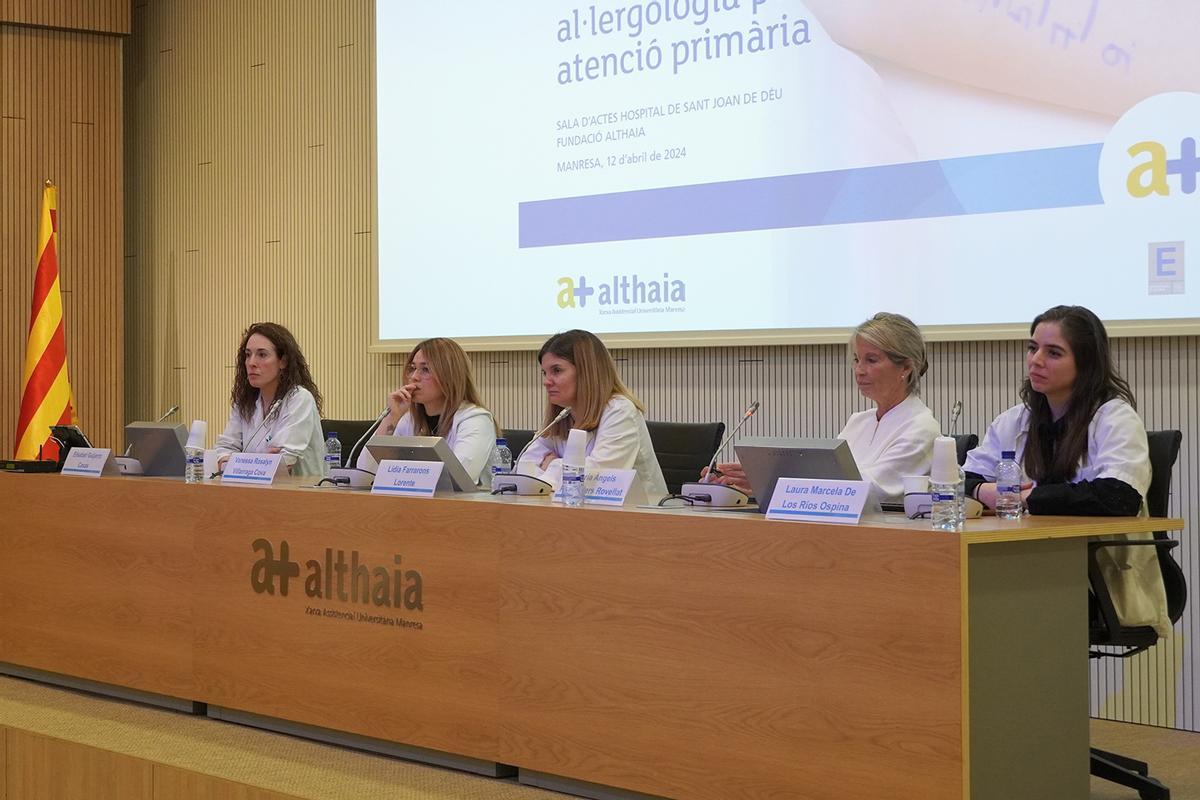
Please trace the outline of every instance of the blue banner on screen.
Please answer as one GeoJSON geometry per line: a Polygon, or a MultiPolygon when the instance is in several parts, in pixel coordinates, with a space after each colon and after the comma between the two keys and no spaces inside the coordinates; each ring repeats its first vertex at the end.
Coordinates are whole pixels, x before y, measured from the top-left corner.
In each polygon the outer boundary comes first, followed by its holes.
{"type": "Polygon", "coordinates": [[[397,342],[441,334],[467,340],[538,338],[570,327],[671,338],[674,332],[849,328],[879,309],[903,312],[923,326],[1022,323],[1053,302],[1088,304],[1107,320],[1195,319],[1200,307],[1186,279],[1188,240],[1200,241],[1197,142],[1200,138],[1200,3],[1158,0],[1155,15],[1137,13],[1137,5],[1083,0],[1026,3],[988,0],[862,0],[657,0],[618,2],[529,1],[517,4],[458,3],[467,23],[450,25],[440,4],[377,3],[378,339],[397,342]]]}

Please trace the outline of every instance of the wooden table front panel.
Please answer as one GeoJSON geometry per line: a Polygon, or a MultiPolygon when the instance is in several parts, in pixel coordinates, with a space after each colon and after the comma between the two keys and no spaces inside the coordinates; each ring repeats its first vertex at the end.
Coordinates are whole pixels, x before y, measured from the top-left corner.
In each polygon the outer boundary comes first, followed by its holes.
{"type": "Polygon", "coordinates": [[[960,798],[963,790],[959,538],[907,531],[775,523],[718,515],[690,517],[584,510],[511,508],[502,556],[503,712],[502,761],[534,770],[679,798],[960,798]]]}
{"type": "Polygon", "coordinates": [[[379,497],[349,492],[205,486],[188,488],[207,499],[206,530],[198,533],[196,549],[196,677],[200,699],[221,706],[487,760],[497,757],[499,507],[444,500],[379,497]],[[273,558],[280,560],[284,541],[296,570],[284,597],[280,577],[271,578],[274,594],[255,590],[251,575],[265,551],[252,547],[259,538],[271,544],[273,558]],[[371,572],[369,599],[352,595],[349,570],[354,554],[371,572]],[[335,561],[340,550],[347,565],[342,598],[333,579],[326,594],[326,549],[335,561]],[[413,573],[420,573],[420,608],[410,607],[415,602],[413,573]],[[399,571],[399,603],[394,589],[399,571]]]}
{"type": "Polygon", "coordinates": [[[165,483],[148,493],[137,482],[44,475],[0,475],[0,657],[0,661],[184,699],[194,698],[192,651],[193,550],[194,521],[204,514],[197,495],[180,484],[165,483]]]}

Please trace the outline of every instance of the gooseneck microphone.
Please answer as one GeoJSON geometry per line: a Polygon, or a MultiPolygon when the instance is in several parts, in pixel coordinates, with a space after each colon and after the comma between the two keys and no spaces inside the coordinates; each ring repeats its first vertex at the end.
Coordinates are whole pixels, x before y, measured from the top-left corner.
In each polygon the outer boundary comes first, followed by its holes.
{"type": "Polygon", "coordinates": [[[383,410],[354,445],[347,454],[347,458],[345,464],[349,467],[354,467],[356,463],[357,459],[356,453],[361,452],[361,448],[366,441],[376,432],[383,419],[390,413],[390,406],[386,406],[383,410]]]}
{"type": "Polygon", "coordinates": [[[564,407],[549,423],[535,433],[528,443],[521,450],[513,462],[513,472],[495,474],[493,478],[491,495],[513,494],[518,495],[544,495],[549,494],[552,488],[551,484],[540,478],[515,472],[521,459],[531,446],[556,424],[568,416],[571,411],[571,407],[564,407]]]}
{"type": "Polygon", "coordinates": [[[952,408],[952,415],[950,425],[951,436],[956,435],[958,421],[962,412],[963,406],[961,399],[957,399],[952,408]]]}
{"type": "Polygon", "coordinates": [[[734,437],[745,423],[760,409],[760,402],[756,400],[751,403],[744,413],[742,418],[716,449],[708,466],[708,470],[705,480],[710,480],[722,474],[715,467],[719,455],[734,437]]]}
{"type": "Polygon", "coordinates": [[[536,433],[521,451],[513,463],[514,470],[527,450],[553,426],[570,414],[572,408],[568,407],[564,407],[555,417],[553,420],[536,433]]]}

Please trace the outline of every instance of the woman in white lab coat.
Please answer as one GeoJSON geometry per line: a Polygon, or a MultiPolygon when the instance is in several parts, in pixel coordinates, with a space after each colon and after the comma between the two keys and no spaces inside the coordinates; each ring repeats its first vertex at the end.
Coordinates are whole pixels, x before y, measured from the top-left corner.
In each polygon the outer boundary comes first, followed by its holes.
{"type": "Polygon", "coordinates": [[[565,407],[571,412],[551,427],[545,435],[534,441],[524,454],[519,471],[540,477],[556,486],[561,480],[561,460],[570,428],[587,430],[585,469],[636,469],[636,481],[648,501],[656,500],[667,493],[666,483],[650,439],[642,404],[621,381],[611,354],[594,334],[580,329],[553,335],[540,349],[538,358],[547,399],[544,424],[550,424],[565,407]]]}
{"type": "MultiPolygon", "coordinates": [[[[871,482],[871,499],[880,502],[903,502],[903,476],[929,474],[934,440],[940,432],[938,423],[919,395],[920,381],[928,366],[924,340],[917,326],[905,316],[881,311],[858,326],[849,340],[849,353],[854,379],[861,394],[874,402],[874,408],[852,414],[837,437],[847,441],[863,479],[871,482]]],[[[740,463],[718,464],[719,481],[749,491],[749,486],[740,463]]]]}
{"type": "Polygon", "coordinates": [[[225,428],[216,441],[220,467],[235,453],[282,453],[283,463],[291,474],[305,476],[322,476],[325,469],[325,446],[320,422],[321,394],[310,374],[307,363],[294,336],[284,326],[268,322],[252,324],[242,335],[235,361],[235,379],[231,394],[231,411],[225,428]]]}
{"type": "MultiPolygon", "coordinates": [[[[1020,390],[1021,403],[1000,414],[990,426],[982,444],[968,455],[966,491],[990,509],[996,502],[995,466],[1003,451],[1013,450],[1028,479],[1022,488],[1022,499],[1030,514],[1109,516],[1146,515],[1145,498],[1152,477],[1145,429],[1129,385],[1116,371],[1104,325],[1091,310],[1078,306],[1056,306],[1034,318],[1027,346],[1027,376],[1020,390]]],[[[1154,547],[1103,548],[1098,555],[1119,616],[1124,624],[1154,626],[1162,636],[1170,630],[1160,569],[1154,547]]],[[[1126,538],[1151,538],[1147,533],[1126,538]]]]}
{"type": "MultiPolygon", "coordinates": [[[[468,358],[460,346],[449,338],[432,338],[416,344],[406,360],[405,382],[388,396],[389,413],[378,428],[378,434],[404,436],[442,436],[470,477],[478,483],[495,447],[497,429],[492,414],[483,404],[474,383],[468,358]]],[[[356,462],[358,468],[373,472],[377,469],[377,462],[364,447],[356,462]]]]}

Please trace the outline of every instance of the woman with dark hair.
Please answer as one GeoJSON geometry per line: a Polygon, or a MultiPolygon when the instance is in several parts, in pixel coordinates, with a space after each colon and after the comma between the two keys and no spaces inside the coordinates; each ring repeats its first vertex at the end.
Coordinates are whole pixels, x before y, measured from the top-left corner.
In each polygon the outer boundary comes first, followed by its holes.
{"type": "MultiPolygon", "coordinates": [[[[996,417],[979,447],[969,453],[965,466],[966,492],[991,509],[996,503],[996,465],[1003,451],[1014,451],[1028,479],[1021,491],[1027,513],[1043,515],[1137,516],[1147,514],[1144,499],[1152,477],[1146,435],[1131,389],[1115,368],[1105,327],[1093,312],[1081,306],[1056,306],[1035,317],[1027,345],[1027,374],[1020,391],[1022,402],[996,417]]],[[[1099,556],[1120,617],[1125,624],[1154,626],[1162,636],[1169,632],[1165,593],[1154,547],[1104,548],[1099,556]]]]}
{"type": "MultiPolygon", "coordinates": [[[[469,359],[457,342],[447,338],[431,338],[417,344],[407,357],[405,383],[388,396],[389,413],[377,430],[382,435],[443,437],[468,474],[477,483],[495,447],[497,429],[492,414],[484,406],[472,378],[469,359]]],[[[375,459],[364,448],[357,461],[357,467],[373,472],[378,468],[375,459]]]]}
{"type": "Polygon", "coordinates": [[[666,483],[650,439],[642,405],[621,380],[610,352],[594,334],[581,330],[571,330],[553,336],[544,343],[538,354],[547,401],[543,426],[552,422],[565,407],[571,412],[530,446],[522,458],[522,472],[537,475],[555,485],[561,480],[561,461],[568,433],[573,428],[588,431],[585,468],[636,469],[638,483],[649,501],[667,495],[666,483]]]}
{"type": "Polygon", "coordinates": [[[305,359],[293,335],[283,326],[273,323],[254,323],[243,333],[235,360],[236,377],[231,393],[231,412],[225,429],[216,442],[221,467],[233,453],[282,453],[284,463],[293,475],[320,476],[325,472],[325,447],[320,421],[321,395],[311,376],[305,359]]]}

